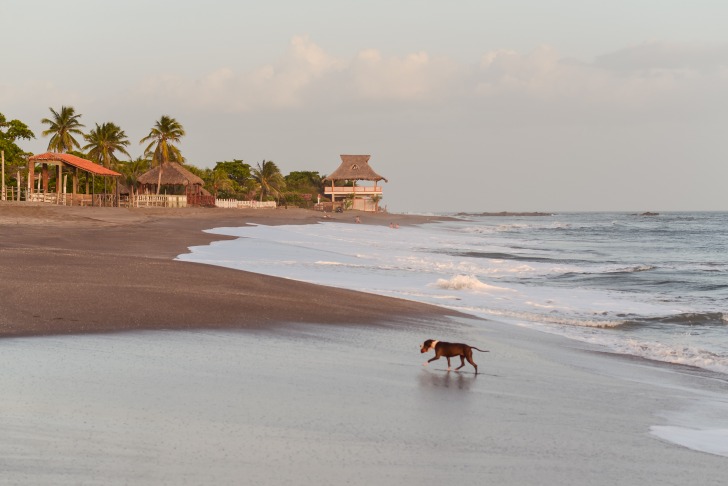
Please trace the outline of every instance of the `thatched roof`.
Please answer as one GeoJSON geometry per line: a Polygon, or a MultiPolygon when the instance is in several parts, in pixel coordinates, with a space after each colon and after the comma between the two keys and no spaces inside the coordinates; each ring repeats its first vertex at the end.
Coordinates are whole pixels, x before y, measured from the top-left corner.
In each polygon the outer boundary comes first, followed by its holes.
{"type": "Polygon", "coordinates": [[[363,180],[376,181],[383,180],[388,183],[388,180],[374,171],[369,165],[368,161],[371,155],[341,155],[342,163],[336,170],[324,179],[333,181],[340,180],[363,180]]]}
{"type": "MultiPolygon", "coordinates": [[[[204,181],[200,178],[179,164],[174,162],[171,162],[162,164],[162,168],[161,185],[203,185],[204,181]]],[[[137,180],[141,184],[148,184],[155,185],[158,183],[160,166],[158,166],[141,175],[137,180]]]]}
{"type": "Polygon", "coordinates": [[[128,186],[121,182],[117,182],[118,193],[122,195],[127,195],[131,194],[131,192],[128,186]]]}

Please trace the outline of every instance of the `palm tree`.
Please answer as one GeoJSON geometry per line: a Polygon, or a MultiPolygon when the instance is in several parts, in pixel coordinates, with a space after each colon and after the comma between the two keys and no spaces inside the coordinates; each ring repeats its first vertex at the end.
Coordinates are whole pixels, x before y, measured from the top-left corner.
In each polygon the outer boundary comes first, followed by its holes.
{"type": "Polygon", "coordinates": [[[160,166],[157,189],[157,195],[160,192],[163,164],[170,162],[175,162],[182,163],[184,160],[180,151],[173,143],[179,143],[181,138],[185,135],[184,127],[173,118],[164,114],[150,131],[149,135],[140,140],[140,143],[150,142],[145,151],[145,156],[151,156],[153,166],[160,166]]]}
{"type": "Polygon", "coordinates": [[[233,189],[233,182],[230,178],[227,172],[223,169],[215,169],[209,172],[208,183],[212,187],[214,196],[217,198],[219,189],[220,190],[227,192],[233,189]]]}
{"type": "Polygon", "coordinates": [[[379,212],[379,204],[382,199],[382,195],[377,194],[371,197],[372,202],[375,204],[375,212],[379,212]]]}
{"type": "Polygon", "coordinates": [[[82,148],[88,151],[89,156],[105,167],[109,168],[116,165],[118,161],[114,153],[118,151],[131,158],[125,147],[130,144],[124,131],[119,127],[113,123],[109,122],[101,125],[96,124],[96,128],[83,137],[89,143],[82,148]]]}
{"type": "Polygon", "coordinates": [[[130,189],[133,196],[136,188],[138,177],[150,169],[150,161],[142,157],[138,157],[130,162],[121,162],[118,166],[118,170],[122,173],[124,182],[130,189]]]}
{"type": "Polygon", "coordinates": [[[259,163],[251,170],[253,177],[260,186],[260,201],[262,202],[264,195],[273,194],[277,197],[280,196],[281,191],[285,188],[285,183],[284,178],[276,164],[272,161],[263,161],[263,164],[259,163]]]}
{"type": "Polygon", "coordinates": [[[46,118],[42,119],[41,123],[50,125],[48,129],[42,132],[43,136],[52,135],[47,150],[63,153],[68,152],[76,148],[80,148],[79,144],[73,136],[75,134],[84,135],[80,128],[85,126],[79,122],[81,115],[75,113],[75,109],[72,107],[61,106],[60,114],[51,108],[49,108],[52,114],[52,119],[46,118]]]}

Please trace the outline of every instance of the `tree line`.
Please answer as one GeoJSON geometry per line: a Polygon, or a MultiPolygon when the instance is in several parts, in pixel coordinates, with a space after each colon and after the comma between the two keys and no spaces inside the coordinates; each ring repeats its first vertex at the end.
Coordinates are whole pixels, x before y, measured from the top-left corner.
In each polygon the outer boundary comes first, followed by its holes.
{"type": "MultiPolygon", "coordinates": [[[[178,163],[203,180],[205,189],[217,197],[244,200],[275,200],[279,203],[307,206],[319,194],[323,194],[323,176],[315,171],[294,171],[284,176],[275,162],[264,160],[252,166],[239,159],[217,162],[213,168],[200,169],[186,160],[179,146],[186,133],[182,124],[173,117],[164,114],[154,124],[147,135],[138,142],[144,146],[143,155],[133,159],[127,149],[131,143],[124,130],[113,122],[97,123],[87,133],[79,115],[72,106],[63,106],[57,111],[50,107],[50,116],[40,121],[46,128],[42,133],[42,137],[49,137],[47,151],[72,154],[95,162],[122,174],[122,183],[132,190],[138,190],[138,178],[152,168],[171,162],[178,163]]],[[[16,184],[17,171],[24,169],[32,153],[24,151],[18,144],[36,137],[26,124],[18,120],[9,120],[0,112],[0,150],[4,150],[9,185],[16,184]]],[[[162,173],[161,169],[158,175],[161,183],[162,173]]]]}

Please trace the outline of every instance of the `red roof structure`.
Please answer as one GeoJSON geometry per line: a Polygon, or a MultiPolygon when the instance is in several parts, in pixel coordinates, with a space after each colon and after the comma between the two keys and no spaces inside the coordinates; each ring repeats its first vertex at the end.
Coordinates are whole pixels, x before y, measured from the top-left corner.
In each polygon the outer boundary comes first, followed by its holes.
{"type": "MultiPolygon", "coordinates": [[[[26,201],[54,202],[58,204],[83,205],[118,205],[118,192],[114,195],[107,194],[107,178],[118,179],[122,174],[86,159],[66,153],[49,152],[28,157],[28,183],[26,201]],[[79,193],[80,178],[79,174],[80,170],[91,175],[85,179],[86,189],[83,193],[79,193]],[[95,180],[97,176],[103,178],[104,193],[98,196],[95,191],[95,180]],[[37,178],[38,186],[34,187],[36,164],[41,164],[40,177],[37,178]],[[54,191],[50,192],[51,170],[56,173],[54,191]],[[70,174],[72,187],[70,194],[67,193],[66,176],[70,174]]],[[[117,185],[113,183],[112,188],[117,189],[117,185]]]]}
{"type": "Polygon", "coordinates": [[[75,156],[71,154],[47,152],[45,153],[29,157],[29,161],[36,163],[61,162],[88,172],[101,176],[113,176],[111,177],[121,176],[122,174],[85,159],[75,156]]]}

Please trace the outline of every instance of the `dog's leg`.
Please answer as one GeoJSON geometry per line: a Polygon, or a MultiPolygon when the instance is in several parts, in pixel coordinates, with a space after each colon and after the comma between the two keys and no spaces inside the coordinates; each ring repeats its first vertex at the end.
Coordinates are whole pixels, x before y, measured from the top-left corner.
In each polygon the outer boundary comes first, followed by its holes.
{"type": "Polygon", "coordinates": [[[447,369],[448,371],[452,368],[451,367],[450,357],[446,357],[448,365],[447,369]]]}
{"type": "Polygon", "coordinates": [[[473,361],[472,356],[467,356],[467,359],[470,364],[474,367],[476,376],[478,373],[478,368],[477,364],[473,361]]]}
{"type": "Polygon", "coordinates": [[[460,355],[461,363],[461,365],[454,371],[457,371],[464,367],[465,363],[465,359],[463,355],[460,355]]]}
{"type": "Polygon", "coordinates": [[[440,356],[436,355],[432,358],[427,361],[423,364],[423,366],[427,366],[430,362],[434,361],[440,358],[440,356]]]}

